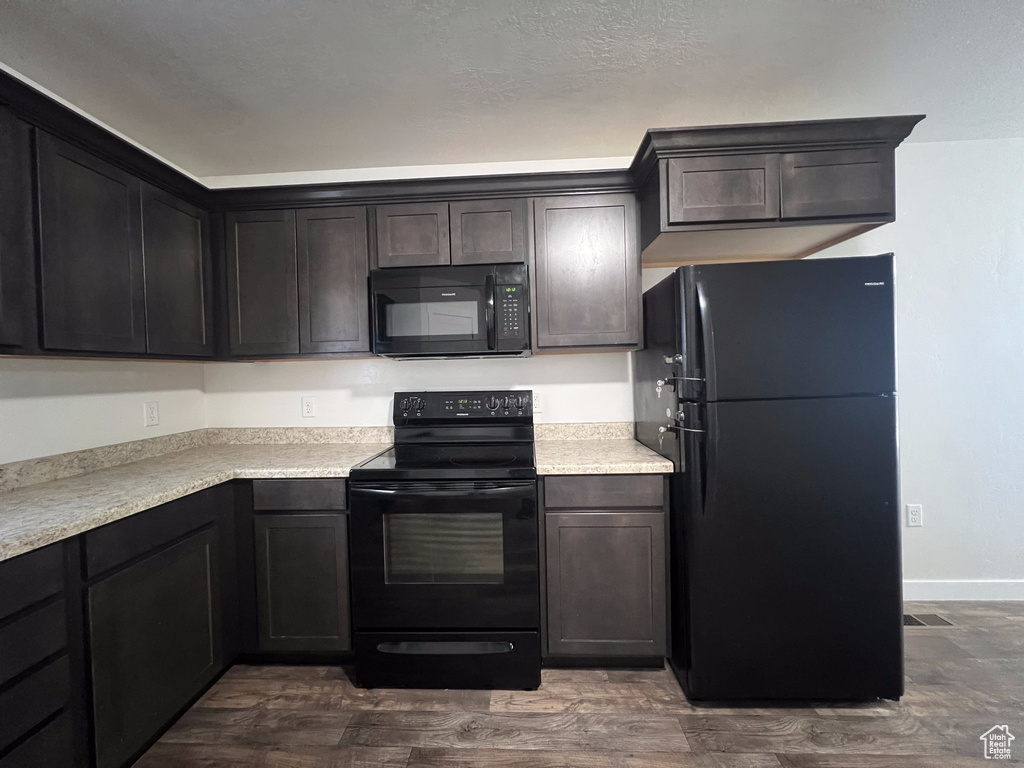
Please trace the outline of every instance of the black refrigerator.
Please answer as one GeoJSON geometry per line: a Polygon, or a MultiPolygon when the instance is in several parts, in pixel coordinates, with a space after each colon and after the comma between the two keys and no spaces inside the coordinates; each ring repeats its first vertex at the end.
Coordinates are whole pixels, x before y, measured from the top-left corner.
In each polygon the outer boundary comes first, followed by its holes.
{"type": "Polygon", "coordinates": [[[636,439],[674,462],[670,527],[670,662],[688,697],[697,700],[852,700],[899,697],[903,694],[902,599],[898,481],[893,256],[684,266],[644,293],[645,348],[634,355],[636,439]]]}

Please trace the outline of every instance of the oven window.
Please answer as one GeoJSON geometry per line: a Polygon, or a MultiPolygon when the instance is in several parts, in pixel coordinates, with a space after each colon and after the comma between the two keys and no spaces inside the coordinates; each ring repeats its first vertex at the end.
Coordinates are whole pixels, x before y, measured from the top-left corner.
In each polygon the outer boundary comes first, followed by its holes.
{"type": "Polygon", "coordinates": [[[386,333],[388,337],[417,337],[476,336],[479,332],[479,310],[477,301],[438,301],[434,302],[389,303],[385,307],[386,333]]]}
{"type": "Polygon", "coordinates": [[[383,517],[384,530],[385,582],[391,584],[501,584],[504,578],[503,516],[498,513],[411,513],[395,514],[385,513],[383,517]]]}

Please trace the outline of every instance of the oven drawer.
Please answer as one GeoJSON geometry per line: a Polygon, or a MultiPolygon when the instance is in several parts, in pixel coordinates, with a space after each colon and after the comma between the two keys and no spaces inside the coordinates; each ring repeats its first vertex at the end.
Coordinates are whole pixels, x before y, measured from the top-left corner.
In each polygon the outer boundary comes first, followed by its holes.
{"type": "Polygon", "coordinates": [[[389,687],[430,688],[535,689],[540,685],[540,632],[364,632],[356,632],[354,639],[357,684],[366,688],[389,687]]]}

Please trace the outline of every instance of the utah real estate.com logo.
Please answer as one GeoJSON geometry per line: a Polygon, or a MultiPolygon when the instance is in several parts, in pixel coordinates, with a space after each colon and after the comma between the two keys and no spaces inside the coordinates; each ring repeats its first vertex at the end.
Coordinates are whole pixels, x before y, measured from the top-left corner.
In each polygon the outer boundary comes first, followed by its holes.
{"type": "Polygon", "coordinates": [[[1009,760],[1011,757],[1011,743],[1015,738],[1009,731],[1007,725],[995,725],[979,737],[984,743],[984,759],[1009,760]]]}

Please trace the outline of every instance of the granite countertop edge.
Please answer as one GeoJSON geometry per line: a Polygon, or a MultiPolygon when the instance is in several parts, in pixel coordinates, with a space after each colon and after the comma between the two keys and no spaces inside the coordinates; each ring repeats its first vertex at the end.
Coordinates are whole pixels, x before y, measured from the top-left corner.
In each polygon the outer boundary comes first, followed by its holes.
{"type": "MultiPolygon", "coordinates": [[[[351,468],[389,447],[384,444],[358,443],[336,443],[299,447],[299,451],[334,449],[353,453],[337,464],[307,456],[280,462],[260,460],[258,456],[231,457],[231,452],[250,453],[264,449],[282,449],[281,444],[190,448],[178,452],[0,493],[0,560],[1,562],[234,479],[347,478],[351,468]],[[167,474],[182,475],[162,484],[158,481],[137,487],[142,478],[162,478],[167,474]],[[188,465],[205,459],[214,466],[195,466],[194,473],[188,465]],[[85,493],[76,492],[85,483],[85,493]]],[[[595,440],[537,441],[537,475],[660,474],[672,472],[672,463],[631,439],[595,440]]]]}

